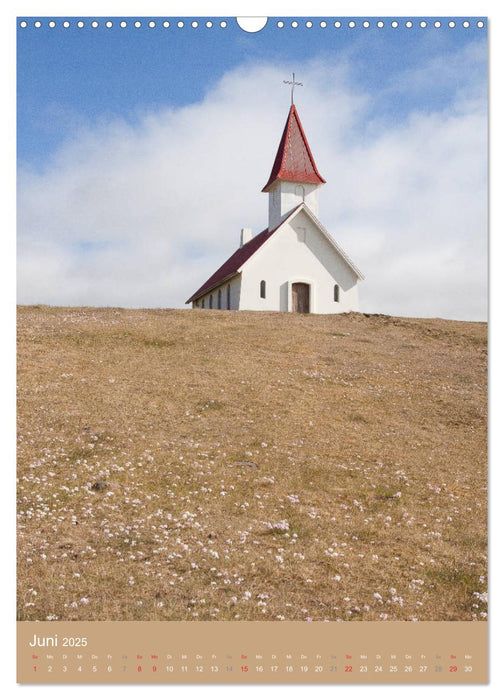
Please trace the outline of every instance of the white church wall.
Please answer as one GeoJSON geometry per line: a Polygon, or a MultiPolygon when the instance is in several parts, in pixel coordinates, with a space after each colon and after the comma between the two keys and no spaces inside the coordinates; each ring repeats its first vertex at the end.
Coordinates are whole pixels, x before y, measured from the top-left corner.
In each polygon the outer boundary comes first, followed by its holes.
{"type": "Polygon", "coordinates": [[[358,288],[356,275],[305,213],[301,211],[270,238],[245,265],[242,274],[240,309],[247,310],[269,310],[292,311],[292,283],[303,282],[310,285],[310,313],[329,314],[358,310],[358,288]],[[266,298],[261,298],[260,289],[262,279],[266,285],[266,298]],[[339,302],[334,301],[334,286],[337,282],[339,286],[339,302]]]}

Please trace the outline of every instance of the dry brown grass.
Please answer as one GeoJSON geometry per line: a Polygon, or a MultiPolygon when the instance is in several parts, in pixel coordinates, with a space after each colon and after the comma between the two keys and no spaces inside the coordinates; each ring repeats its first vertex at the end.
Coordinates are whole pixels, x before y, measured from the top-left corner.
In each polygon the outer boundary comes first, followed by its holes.
{"type": "Polygon", "coordinates": [[[19,519],[18,571],[20,620],[302,620],[484,620],[486,605],[486,324],[347,314],[327,317],[247,312],[20,307],[18,319],[19,519]]]}

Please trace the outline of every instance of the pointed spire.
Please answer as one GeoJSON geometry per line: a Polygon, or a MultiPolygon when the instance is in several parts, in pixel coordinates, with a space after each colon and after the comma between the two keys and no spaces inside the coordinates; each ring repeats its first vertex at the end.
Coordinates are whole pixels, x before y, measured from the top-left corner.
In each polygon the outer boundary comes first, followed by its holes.
{"type": "Polygon", "coordinates": [[[287,180],[297,182],[321,184],[326,183],[318,171],[301,124],[295,105],[292,103],[269,179],[262,191],[267,193],[277,180],[287,180]]]}

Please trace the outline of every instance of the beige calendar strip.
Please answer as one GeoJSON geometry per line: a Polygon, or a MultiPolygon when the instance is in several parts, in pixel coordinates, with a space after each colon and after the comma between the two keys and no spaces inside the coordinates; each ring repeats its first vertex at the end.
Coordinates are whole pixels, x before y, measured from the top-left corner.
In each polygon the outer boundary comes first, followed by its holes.
{"type": "Polygon", "coordinates": [[[17,643],[18,683],[29,683],[294,683],[487,683],[487,622],[356,622],[342,623],[264,622],[19,622],[17,643]]]}

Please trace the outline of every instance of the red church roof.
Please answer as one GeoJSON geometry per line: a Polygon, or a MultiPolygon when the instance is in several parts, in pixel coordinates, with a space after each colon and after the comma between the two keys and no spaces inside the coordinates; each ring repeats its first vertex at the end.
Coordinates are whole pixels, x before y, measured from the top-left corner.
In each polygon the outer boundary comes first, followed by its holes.
{"type": "Polygon", "coordinates": [[[301,124],[295,105],[292,103],[269,179],[262,191],[267,193],[276,180],[286,180],[298,182],[325,184],[325,181],[318,171],[301,124]]]}
{"type": "Polygon", "coordinates": [[[233,276],[237,273],[239,269],[264,242],[269,238],[273,231],[270,232],[266,229],[255,236],[240,248],[234,252],[228,260],[199,288],[186,303],[189,303],[196,299],[233,276]]]}

